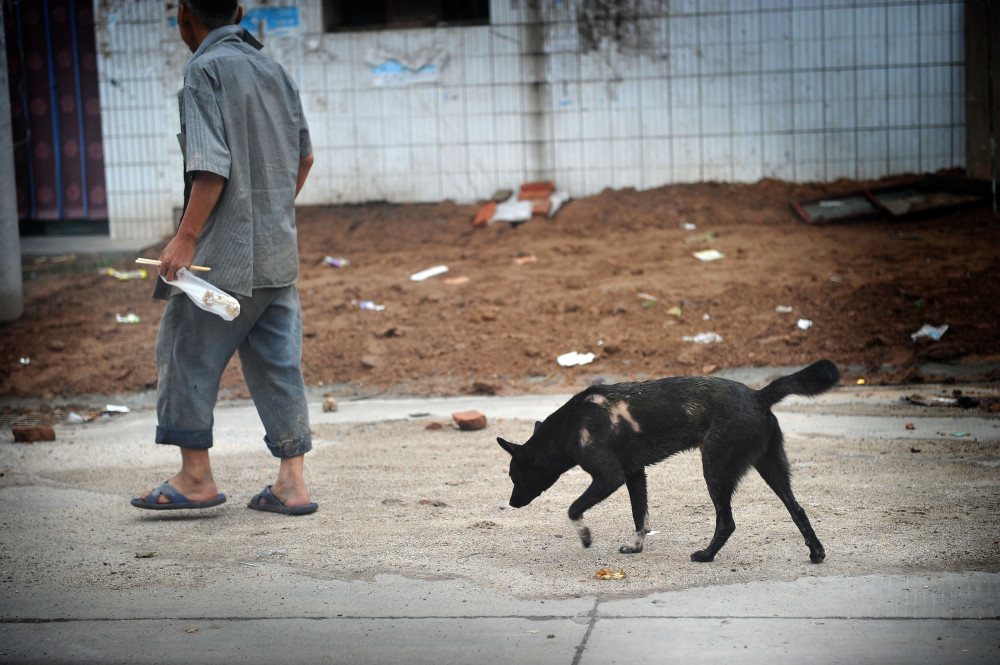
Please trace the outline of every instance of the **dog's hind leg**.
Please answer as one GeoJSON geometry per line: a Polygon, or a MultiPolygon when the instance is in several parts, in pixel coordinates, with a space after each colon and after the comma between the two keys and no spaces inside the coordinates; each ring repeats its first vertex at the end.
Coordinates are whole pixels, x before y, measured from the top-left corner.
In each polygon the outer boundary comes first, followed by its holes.
{"type": "Polygon", "coordinates": [[[765,481],[781,500],[789,512],[794,522],[801,532],[810,551],[810,560],[814,563],[821,563],[825,557],[825,551],[817,537],[804,510],[795,498],[791,488],[789,465],[779,438],[776,446],[772,446],[766,455],[755,463],[755,467],[765,481]]]}
{"type": "Polygon", "coordinates": [[[629,493],[635,528],[635,537],[632,545],[624,545],[619,549],[620,553],[639,553],[643,551],[644,539],[650,530],[649,523],[647,488],[647,478],[644,468],[626,475],[625,482],[629,493]]]}
{"type": "Polygon", "coordinates": [[[739,475],[734,479],[730,476],[719,478],[706,473],[706,480],[716,513],[716,525],[712,539],[706,548],[692,553],[691,560],[695,562],[712,562],[716,554],[725,544],[735,530],[735,523],[732,515],[731,501],[739,475]]]}

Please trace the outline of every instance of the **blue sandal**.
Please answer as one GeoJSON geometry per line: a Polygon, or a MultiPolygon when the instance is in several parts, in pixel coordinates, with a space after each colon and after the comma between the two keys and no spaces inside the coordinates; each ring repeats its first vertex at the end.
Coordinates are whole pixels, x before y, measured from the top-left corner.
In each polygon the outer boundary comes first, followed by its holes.
{"type": "Polygon", "coordinates": [[[270,512],[288,515],[302,515],[314,513],[318,510],[318,504],[314,502],[300,506],[287,506],[274,496],[271,490],[271,486],[267,486],[263,491],[253,497],[247,505],[248,508],[259,511],[270,512]]]}
{"type": "Polygon", "coordinates": [[[154,510],[199,509],[220,505],[226,501],[226,496],[220,493],[215,498],[202,501],[191,501],[166,481],[144,498],[134,498],[130,501],[132,506],[143,509],[154,510]],[[169,499],[169,503],[160,503],[158,500],[161,495],[169,499]]]}

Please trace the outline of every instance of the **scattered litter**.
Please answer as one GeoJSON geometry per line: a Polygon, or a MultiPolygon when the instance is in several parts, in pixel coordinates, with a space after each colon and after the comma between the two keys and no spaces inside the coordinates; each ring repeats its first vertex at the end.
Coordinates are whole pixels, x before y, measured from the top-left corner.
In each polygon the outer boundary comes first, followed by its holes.
{"type": "Polygon", "coordinates": [[[464,284],[469,282],[470,280],[468,276],[460,276],[458,277],[448,278],[443,281],[447,285],[459,285],[464,284]]]}
{"type": "Polygon", "coordinates": [[[198,632],[198,628],[190,628],[185,630],[186,633],[194,633],[198,632]]]}
{"type": "Polygon", "coordinates": [[[710,320],[711,317],[709,313],[706,313],[702,315],[702,319],[703,321],[707,321],[710,320]]]}
{"type": "Polygon", "coordinates": [[[799,319],[797,322],[797,327],[802,330],[808,330],[813,324],[812,320],[804,319],[799,319]]]}
{"type": "Polygon", "coordinates": [[[780,305],[776,307],[775,311],[778,313],[791,313],[794,309],[790,306],[786,306],[780,305]]]}
{"type": "Polygon", "coordinates": [[[622,568],[616,572],[607,568],[602,568],[596,572],[594,577],[597,579],[623,579],[627,576],[622,568]]]}
{"type": "Polygon", "coordinates": [[[570,198],[569,193],[562,191],[555,191],[549,198],[551,205],[547,213],[547,217],[552,218],[565,202],[567,202],[570,198]]]}
{"type": "Polygon", "coordinates": [[[682,222],[678,224],[678,227],[684,230],[691,231],[696,230],[697,226],[695,224],[686,222],[682,222]]]}
{"type": "Polygon", "coordinates": [[[639,298],[645,300],[653,302],[657,302],[657,298],[655,296],[645,293],[641,292],[637,294],[639,298]]]}
{"type": "Polygon", "coordinates": [[[147,551],[145,552],[137,552],[134,557],[138,559],[149,558],[153,558],[157,552],[153,551],[147,551]]]}
{"type": "Polygon", "coordinates": [[[365,310],[378,311],[382,311],[386,309],[386,305],[377,305],[372,301],[368,300],[359,302],[352,300],[352,304],[356,304],[360,309],[365,310]]]}
{"type": "Polygon", "coordinates": [[[683,312],[680,306],[675,306],[667,310],[667,314],[675,317],[680,318],[683,316],[683,312]]]}
{"type": "Polygon", "coordinates": [[[339,406],[335,398],[331,397],[325,397],[322,404],[322,410],[325,412],[334,412],[338,411],[339,406]]]}
{"type": "Polygon", "coordinates": [[[714,232],[705,233],[696,235],[688,236],[684,239],[684,244],[705,243],[710,243],[718,238],[718,234],[714,232]]]}
{"type": "Polygon", "coordinates": [[[189,272],[186,268],[180,268],[177,272],[177,278],[173,281],[167,281],[164,275],[160,276],[163,281],[182,290],[199,308],[219,316],[227,321],[232,321],[240,314],[240,304],[235,298],[219,290],[211,284],[189,272]]]}
{"type": "Polygon", "coordinates": [[[287,553],[287,549],[279,549],[277,550],[264,552],[256,555],[259,558],[265,558],[274,555],[284,554],[287,553]]]}
{"type": "Polygon", "coordinates": [[[112,405],[110,404],[106,406],[105,411],[112,413],[129,413],[130,411],[129,407],[125,406],[117,405],[112,405]]]}
{"type": "Polygon", "coordinates": [[[32,362],[31,361],[29,357],[20,357],[18,362],[22,365],[28,365],[32,362]]]}
{"type": "Polygon", "coordinates": [[[534,202],[529,200],[519,200],[513,196],[509,199],[496,205],[494,213],[487,223],[491,224],[496,221],[517,222],[523,222],[531,219],[534,213],[534,202]]]}
{"type": "Polygon", "coordinates": [[[857,385],[864,385],[866,384],[866,380],[862,378],[857,380],[857,385]]]}
{"type": "Polygon", "coordinates": [[[693,336],[684,336],[683,340],[687,342],[692,342],[702,344],[706,344],[722,342],[722,338],[718,333],[712,332],[703,332],[693,336]]]}
{"type": "Polygon", "coordinates": [[[516,265],[524,265],[530,263],[537,262],[537,257],[534,255],[529,255],[525,256],[519,256],[514,258],[513,260],[516,265]]]}
{"type": "Polygon", "coordinates": [[[81,424],[85,422],[85,419],[80,415],[74,412],[71,412],[67,415],[66,422],[70,424],[81,424]]]}
{"type": "Polygon", "coordinates": [[[645,535],[650,536],[652,536],[657,534],[661,532],[658,530],[652,530],[654,531],[650,531],[645,535]]]}
{"type": "Polygon", "coordinates": [[[906,430],[915,430],[916,428],[914,423],[908,423],[904,426],[906,430]]]}
{"type": "Polygon", "coordinates": [[[114,277],[121,281],[126,281],[136,279],[146,279],[148,275],[147,271],[143,269],[138,269],[124,272],[116,270],[112,268],[108,268],[103,274],[114,277]]]}
{"type": "Polygon", "coordinates": [[[449,271],[449,267],[442,265],[435,266],[411,275],[410,279],[413,281],[423,281],[431,277],[446,273],[449,271]]]}
{"type": "Polygon", "coordinates": [[[476,226],[486,226],[498,221],[512,222],[516,224],[527,221],[536,215],[543,215],[552,218],[561,207],[570,197],[566,191],[555,191],[554,181],[524,183],[516,194],[508,190],[498,190],[494,195],[493,200],[480,207],[472,222],[476,226]],[[506,194],[506,198],[498,198],[506,194]]]}
{"type": "Polygon", "coordinates": [[[567,367],[589,364],[594,361],[595,355],[591,353],[582,354],[575,351],[574,351],[560,355],[557,359],[558,364],[562,366],[567,367]]]}
{"type": "Polygon", "coordinates": [[[124,315],[120,314],[116,314],[116,319],[118,323],[133,324],[142,322],[141,321],[140,317],[133,312],[129,311],[124,315]]]}
{"type": "Polygon", "coordinates": [[[927,337],[935,341],[940,340],[943,335],[950,327],[946,324],[936,327],[929,324],[925,324],[916,332],[911,334],[911,338],[915,341],[920,338],[927,337]]]}
{"type": "Polygon", "coordinates": [[[969,432],[963,431],[957,431],[959,432],[955,432],[951,433],[951,436],[956,438],[972,436],[969,432]]]}
{"type": "Polygon", "coordinates": [[[704,250],[692,253],[694,257],[701,261],[711,261],[723,259],[725,255],[715,249],[711,249],[709,250],[704,250]]]}
{"type": "MultiPolygon", "coordinates": [[[[247,566],[250,567],[257,567],[257,564],[252,563],[248,562],[244,562],[240,561],[242,562],[237,562],[241,565],[247,566]]],[[[189,630],[188,632],[194,632],[193,630],[189,630]]]]}
{"type": "Polygon", "coordinates": [[[951,397],[925,396],[915,394],[901,398],[906,402],[920,406],[943,406],[961,408],[966,409],[979,407],[981,402],[978,398],[962,395],[951,397]]]}
{"type": "Polygon", "coordinates": [[[350,265],[350,261],[348,259],[328,256],[324,257],[324,262],[330,266],[338,268],[343,267],[350,265]]]}

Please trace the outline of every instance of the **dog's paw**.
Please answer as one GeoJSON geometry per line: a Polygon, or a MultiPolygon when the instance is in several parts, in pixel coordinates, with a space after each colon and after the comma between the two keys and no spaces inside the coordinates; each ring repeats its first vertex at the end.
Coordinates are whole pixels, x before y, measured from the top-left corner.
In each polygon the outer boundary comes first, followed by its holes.
{"type": "Polygon", "coordinates": [[[619,552],[625,554],[637,554],[643,551],[643,546],[624,545],[620,547],[619,552]]]}
{"type": "Polygon", "coordinates": [[[589,528],[583,524],[581,520],[573,520],[574,528],[582,544],[585,548],[589,548],[591,546],[592,542],[591,532],[589,528]]]}
{"type": "Polygon", "coordinates": [[[821,548],[817,550],[810,553],[810,559],[812,563],[817,564],[823,562],[825,558],[825,551],[821,548]]]}
{"type": "Polygon", "coordinates": [[[714,559],[714,555],[711,554],[704,550],[693,552],[690,558],[694,562],[701,562],[699,563],[712,562],[714,559]]]}

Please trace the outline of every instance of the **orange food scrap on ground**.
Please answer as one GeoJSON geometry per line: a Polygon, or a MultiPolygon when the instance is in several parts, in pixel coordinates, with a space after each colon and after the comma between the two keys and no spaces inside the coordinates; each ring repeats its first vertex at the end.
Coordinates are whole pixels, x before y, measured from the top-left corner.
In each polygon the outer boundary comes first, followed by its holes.
{"type": "Polygon", "coordinates": [[[616,572],[607,568],[602,568],[595,573],[595,578],[600,579],[623,579],[627,576],[622,568],[616,572]]]}

